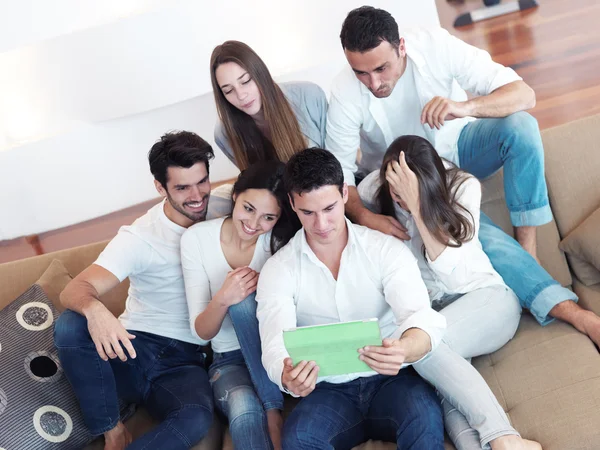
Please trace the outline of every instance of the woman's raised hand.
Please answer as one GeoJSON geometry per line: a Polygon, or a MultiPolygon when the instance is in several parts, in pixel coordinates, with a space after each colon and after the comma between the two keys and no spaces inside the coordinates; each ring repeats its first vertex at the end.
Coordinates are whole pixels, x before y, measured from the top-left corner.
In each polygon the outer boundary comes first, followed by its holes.
{"type": "Polygon", "coordinates": [[[413,215],[418,214],[420,210],[419,183],[416,175],[407,165],[404,152],[401,152],[398,161],[393,161],[389,163],[386,172],[386,179],[395,193],[399,196],[402,201],[405,202],[408,209],[413,215]]]}
{"type": "Polygon", "coordinates": [[[256,291],[259,273],[248,267],[240,267],[228,273],[224,282],[220,290],[221,298],[224,302],[226,306],[231,306],[241,302],[250,294],[256,291]]]}

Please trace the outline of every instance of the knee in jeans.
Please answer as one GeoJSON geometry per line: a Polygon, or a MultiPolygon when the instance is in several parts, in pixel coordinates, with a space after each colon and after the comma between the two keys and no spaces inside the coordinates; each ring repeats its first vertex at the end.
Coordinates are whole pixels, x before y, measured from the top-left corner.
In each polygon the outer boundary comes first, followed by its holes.
{"type": "Polygon", "coordinates": [[[85,317],[71,310],[65,310],[58,318],[55,322],[54,327],[54,339],[56,347],[79,347],[84,345],[88,345],[92,342],[89,333],[87,325],[87,321],[85,317]]]}
{"type": "Polygon", "coordinates": [[[282,440],[282,447],[285,449],[294,449],[317,448],[329,448],[328,442],[324,441],[315,433],[309,432],[308,430],[303,432],[295,429],[284,429],[282,440]]]}
{"type": "Polygon", "coordinates": [[[208,432],[212,424],[213,418],[213,412],[209,407],[201,406],[188,406],[179,410],[172,416],[167,419],[171,419],[170,427],[176,430],[178,435],[184,437],[190,447],[201,441],[208,432]]]}
{"type": "Polygon", "coordinates": [[[241,302],[237,304],[230,306],[228,311],[233,321],[234,320],[245,320],[249,314],[249,316],[255,318],[256,314],[256,306],[255,293],[253,293],[248,296],[241,302]]]}
{"type": "Polygon", "coordinates": [[[502,133],[505,140],[509,140],[515,142],[517,151],[534,151],[543,154],[543,149],[539,127],[537,120],[529,113],[521,111],[508,116],[502,120],[502,133]]]}
{"type": "Polygon", "coordinates": [[[285,449],[325,448],[330,448],[329,441],[327,434],[328,427],[321,422],[318,412],[311,415],[309,410],[300,405],[295,408],[301,408],[297,411],[296,409],[284,423],[282,435],[282,447],[285,449]]]}
{"type": "Polygon", "coordinates": [[[257,417],[262,418],[264,414],[264,410],[260,401],[254,389],[250,386],[242,385],[228,391],[220,398],[216,401],[224,403],[223,409],[228,412],[228,418],[231,426],[237,422],[246,420],[255,421],[257,417]]]}
{"type": "Polygon", "coordinates": [[[410,420],[409,418],[411,428],[418,434],[423,435],[443,435],[444,426],[443,419],[443,410],[440,401],[436,399],[437,401],[432,400],[426,409],[420,409],[420,414],[416,414],[410,420]]]}

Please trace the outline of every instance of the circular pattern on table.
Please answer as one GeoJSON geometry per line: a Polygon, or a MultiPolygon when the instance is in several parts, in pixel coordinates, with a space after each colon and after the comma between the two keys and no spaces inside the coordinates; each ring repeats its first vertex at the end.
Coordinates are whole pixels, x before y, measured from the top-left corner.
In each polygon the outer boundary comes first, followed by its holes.
{"type": "Polygon", "coordinates": [[[39,435],[47,441],[55,443],[64,442],[70,435],[73,429],[73,425],[71,417],[62,409],[51,405],[46,405],[36,410],[33,419],[35,429],[39,435]]]}
{"type": "Polygon", "coordinates": [[[35,331],[41,331],[50,327],[54,320],[53,314],[50,308],[46,303],[38,302],[29,302],[20,307],[16,314],[16,318],[19,324],[28,330],[35,331]]]}
{"type": "Polygon", "coordinates": [[[0,415],[5,411],[8,405],[8,399],[5,393],[1,388],[0,391],[0,415]]]}
{"type": "Polygon", "coordinates": [[[30,353],[25,357],[24,364],[25,370],[29,377],[36,381],[44,383],[54,382],[58,380],[62,377],[63,371],[57,354],[44,351],[36,351],[30,353]]]}

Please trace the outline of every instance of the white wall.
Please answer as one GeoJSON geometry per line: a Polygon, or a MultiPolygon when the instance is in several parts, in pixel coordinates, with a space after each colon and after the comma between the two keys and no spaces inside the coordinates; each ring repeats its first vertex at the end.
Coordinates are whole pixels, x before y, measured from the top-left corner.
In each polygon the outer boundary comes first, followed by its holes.
{"type": "MultiPolygon", "coordinates": [[[[195,131],[213,144],[212,132],[216,116],[211,90],[208,65],[213,47],[227,39],[243,40],[259,52],[277,80],[312,80],[328,90],[331,79],[346,64],[338,41],[341,23],[349,10],[364,3],[356,0],[307,0],[202,2],[194,0],[115,0],[99,2],[88,0],[0,0],[0,240],[56,229],[96,217],[156,197],[146,159],[147,152],[156,139],[167,130],[184,129],[195,131]]],[[[433,0],[379,0],[370,3],[392,12],[401,27],[440,24],[433,0]]],[[[218,154],[211,169],[211,179],[218,180],[236,176],[236,168],[216,149],[218,154]]]]}

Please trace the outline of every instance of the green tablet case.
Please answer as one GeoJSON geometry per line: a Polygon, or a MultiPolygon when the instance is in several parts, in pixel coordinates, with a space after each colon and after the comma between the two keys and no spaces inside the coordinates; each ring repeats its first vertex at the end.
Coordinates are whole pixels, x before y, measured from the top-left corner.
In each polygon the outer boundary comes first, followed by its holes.
{"type": "Polygon", "coordinates": [[[290,330],[284,330],[283,335],[285,346],[295,365],[301,361],[315,361],[319,368],[319,377],[337,375],[342,375],[365,372],[372,372],[371,368],[365,363],[359,359],[358,349],[367,345],[383,345],[377,319],[367,319],[365,320],[294,328],[290,330]]]}

